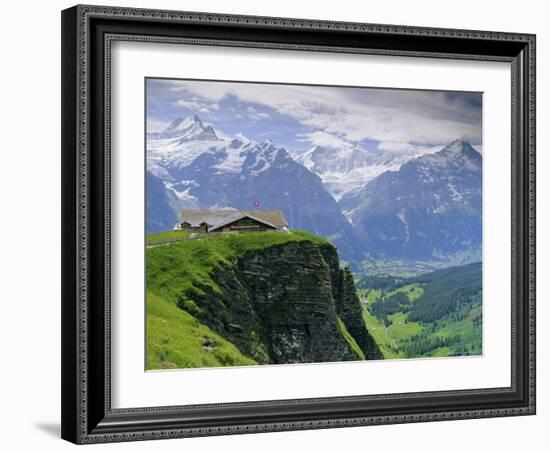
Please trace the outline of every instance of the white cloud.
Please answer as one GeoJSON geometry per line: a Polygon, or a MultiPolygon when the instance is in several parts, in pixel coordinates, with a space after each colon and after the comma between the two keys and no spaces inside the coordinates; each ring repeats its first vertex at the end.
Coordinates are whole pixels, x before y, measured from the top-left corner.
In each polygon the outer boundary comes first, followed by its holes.
{"type": "Polygon", "coordinates": [[[179,99],[181,100],[176,101],[176,105],[180,107],[192,109],[194,109],[201,106],[200,105],[200,104],[196,102],[187,100],[179,99]]]}
{"type": "Polygon", "coordinates": [[[433,153],[440,151],[444,146],[444,145],[427,146],[423,145],[417,145],[409,143],[384,141],[379,143],[378,149],[386,152],[397,153],[405,153],[411,155],[419,156],[424,154],[433,153]]]}
{"type": "Polygon", "coordinates": [[[309,142],[315,146],[321,146],[343,148],[350,148],[353,146],[348,142],[333,134],[328,133],[321,131],[315,131],[311,133],[302,134],[300,139],[297,140],[304,142],[309,142]]]}
{"type": "MultiPolygon", "coordinates": [[[[184,90],[207,104],[212,103],[216,104],[226,96],[234,96],[241,101],[273,109],[280,113],[288,116],[315,130],[337,136],[347,141],[356,143],[366,139],[403,144],[410,143],[420,143],[431,146],[447,143],[458,138],[480,141],[481,137],[480,107],[468,105],[460,95],[447,95],[442,92],[399,90],[332,88],[324,87],[241,83],[173,81],[170,89],[177,91],[184,90]]],[[[261,116],[254,116],[256,121],[261,116]]]]}
{"type": "Polygon", "coordinates": [[[157,132],[162,131],[166,129],[170,123],[168,122],[163,121],[148,117],[147,120],[147,132],[157,132]]]}
{"type": "Polygon", "coordinates": [[[246,110],[248,114],[249,119],[254,121],[258,121],[264,119],[270,119],[271,117],[269,114],[262,112],[257,111],[256,109],[251,106],[248,106],[246,110]]]}
{"type": "Polygon", "coordinates": [[[214,102],[206,101],[202,100],[199,98],[195,98],[191,99],[180,99],[175,102],[176,106],[183,108],[189,109],[196,112],[209,113],[213,110],[219,110],[220,107],[218,103],[214,102]]]}

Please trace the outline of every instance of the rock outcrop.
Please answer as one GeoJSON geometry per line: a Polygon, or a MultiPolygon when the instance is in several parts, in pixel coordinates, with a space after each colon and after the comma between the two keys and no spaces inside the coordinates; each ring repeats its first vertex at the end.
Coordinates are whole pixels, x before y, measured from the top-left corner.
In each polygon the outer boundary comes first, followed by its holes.
{"type": "Polygon", "coordinates": [[[261,364],[300,363],[361,360],[383,358],[380,350],[367,330],[361,314],[361,307],[349,269],[340,270],[336,249],[328,243],[321,245],[308,241],[279,244],[258,250],[244,252],[237,262],[227,264],[215,270],[210,276],[214,283],[202,283],[187,290],[178,302],[179,306],[231,342],[243,353],[261,364]]]}
{"type": "Polygon", "coordinates": [[[365,355],[366,359],[382,359],[383,357],[381,352],[370,333],[368,332],[362,317],[362,309],[350,269],[346,267],[344,270],[340,271],[339,283],[339,291],[336,297],[336,309],[339,316],[344,323],[349,332],[363,351],[365,355]]]}

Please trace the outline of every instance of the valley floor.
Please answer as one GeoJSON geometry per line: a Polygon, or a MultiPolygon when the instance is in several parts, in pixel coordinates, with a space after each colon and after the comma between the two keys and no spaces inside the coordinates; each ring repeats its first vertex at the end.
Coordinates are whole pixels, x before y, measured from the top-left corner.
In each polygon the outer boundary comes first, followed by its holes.
{"type": "Polygon", "coordinates": [[[362,286],[358,290],[363,308],[363,317],[367,326],[380,348],[386,359],[480,355],[482,351],[482,312],[481,263],[467,265],[440,270],[409,278],[401,278],[390,276],[378,276],[361,278],[357,285],[362,286]]]}

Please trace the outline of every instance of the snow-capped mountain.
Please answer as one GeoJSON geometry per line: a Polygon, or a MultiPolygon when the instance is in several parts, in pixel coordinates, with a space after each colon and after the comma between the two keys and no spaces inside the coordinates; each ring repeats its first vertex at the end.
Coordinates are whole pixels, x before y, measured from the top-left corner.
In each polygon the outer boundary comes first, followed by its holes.
{"type": "Polygon", "coordinates": [[[406,258],[414,260],[445,260],[463,263],[481,260],[482,219],[482,156],[467,141],[457,140],[436,153],[422,156],[407,162],[397,172],[386,172],[372,181],[358,194],[342,200],[350,209],[349,216],[358,235],[370,253],[392,258],[406,258]]]}
{"type": "Polygon", "coordinates": [[[417,261],[452,261],[456,263],[479,261],[481,253],[481,153],[461,139],[433,153],[374,153],[355,148],[334,148],[317,146],[293,158],[284,148],[270,141],[256,142],[240,134],[231,137],[203,122],[197,115],[176,119],[164,131],[149,134],[147,144],[148,191],[147,226],[148,233],[172,229],[180,209],[186,208],[226,208],[249,209],[259,202],[261,209],[281,209],[292,228],[304,229],[326,237],[335,244],[344,260],[360,263],[366,254],[389,258],[402,258],[417,261]]]}
{"type": "MultiPolygon", "coordinates": [[[[216,169],[219,174],[226,173],[240,173],[244,171],[250,174],[255,175],[267,169],[276,158],[280,152],[287,153],[284,149],[274,146],[269,139],[262,143],[254,142],[240,133],[232,138],[219,131],[214,129],[209,125],[205,125],[197,115],[194,114],[185,118],[179,118],[174,121],[162,132],[149,135],[147,143],[147,156],[148,170],[167,182],[169,188],[181,184],[182,171],[187,177],[188,173],[187,169],[195,160],[204,161],[215,161],[212,167],[216,169]]],[[[175,189],[176,195],[181,196],[181,190],[175,189]]]]}
{"type": "Polygon", "coordinates": [[[178,142],[195,141],[199,140],[208,141],[220,140],[213,128],[209,125],[205,125],[196,114],[194,114],[185,118],[179,118],[172,122],[163,132],[158,135],[158,139],[165,139],[178,138],[178,142]]]}
{"type": "MultiPolygon", "coordinates": [[[[180,201],[173,210],[185,208],[224,208],[249,209],[258,202],[262,209],[281,209],[291,227],[307,230],[328,238],[338,247],[344,259],[357,261],[361,256],[361,246],[350,224],[345,218],[333,197],[326,191],[320,178],[305,167],[292,159],[285,149],[269,141],[258,143],[241,135],[230,137],[202,122],[197,116],[193,115],[184,119],[178,119],[157,135],[149,135],[147,143],[147,166],[152,175],[162,180],[167,191],[172,192],[180,201]]],[[[148,215],[148,223],[155,223],[155,218],[148,215]]],[[[171,202],[159,199],[165,206],[171,202]]],[[[159,231],[151,229],[148,225],[148,232],[159,231]]]]}
{"type": "Polygon", "coordinates": [[[313,172],[320,176],[325,187],[338,202],[346,195],[352,195],[362,189],[371,181],[383,173],[389,171],[397,171],[404,163],[425,153],[435,152],[442,147],[400,153],[388,152],[372,152],[362,148],[344,147],[315,146],[311,149],[297,156],[296,160],[313,172]]]}
{"type": "Polygon", "coordinates": [[[178,217],[177,211],[181,202],[179,200],[172,190],[168,189],[164,181],[152,173],[147,170],[146,183],[147,188],[146,193],[147,227],[147,234],[163,232],[170,230],[177,221],[178,217]]]}
{"type": "Polygon", "coordinates": [[[147,140],[147,169],[165,181],[170,179],[170,168],[184,167],[192,162],[196,157],[212,148],[221,148],[227,145],[225,137],[219,137],[215,130],[209,125],[205,125],[196,114],[183,118],[177,118],[164,131],[153,133],[148,133],[147,140]]]}

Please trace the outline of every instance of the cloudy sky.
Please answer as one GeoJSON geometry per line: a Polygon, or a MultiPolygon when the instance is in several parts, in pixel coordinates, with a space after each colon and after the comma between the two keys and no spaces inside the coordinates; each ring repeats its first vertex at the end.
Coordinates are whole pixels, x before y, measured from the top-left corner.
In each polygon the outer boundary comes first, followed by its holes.
{"type": "Polygon", "coordinates": [[[440,146],[459,138],[466,138],[474,145],[480,145],[482,133],[482,94],[478,93],[319,86],[177,80],[147,79],[147,131],[161,131],[177,118],[195,113],[205,122],[231,136],[240,133],[259,142],[268,139],[285,146],[291,151],[301,151],[314,145],[351,146],[373,151],[407,152],[416,149],[440,146]]]}

